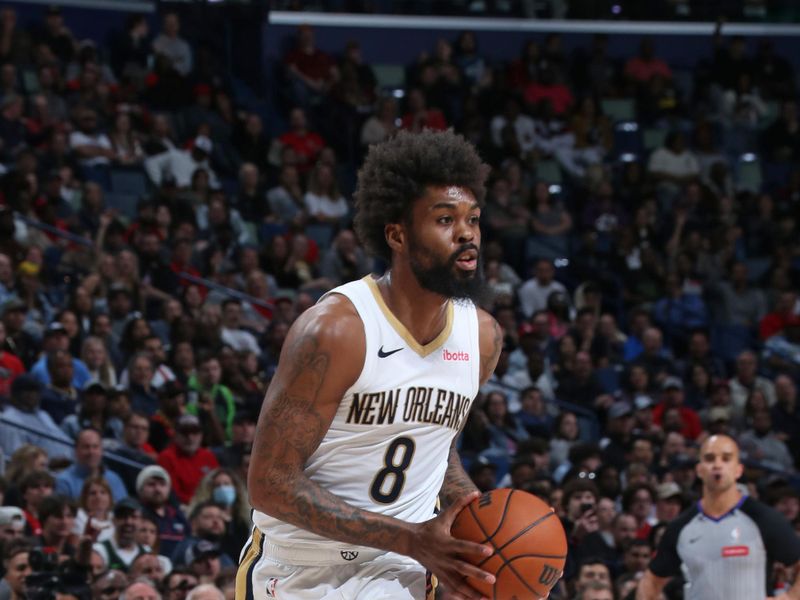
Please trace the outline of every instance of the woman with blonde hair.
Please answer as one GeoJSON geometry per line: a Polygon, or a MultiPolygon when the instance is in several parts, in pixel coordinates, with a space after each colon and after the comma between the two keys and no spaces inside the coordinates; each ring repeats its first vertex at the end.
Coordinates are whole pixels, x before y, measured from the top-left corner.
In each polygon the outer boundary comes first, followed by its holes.
{"type": "Polygon", "coordinates": [[[89,528],[99,531],[96,541],[101,542],[111,539],[114,533],[114,527],[112,519],[113,500],[109,483],[101,476],[94,476],[86,478],[78,500],[78,509],[74,523],[73,533],[80,537],[88,532],[89,528]]]}
{"type": "Polygon", "coordinates": [[[227,468],[217,468],[206,475],[201,481],[192,499],[186,514],[191,514],[195,507],[201,503],[210,501],[218,505],[223,511],[226,521],[226,533],[220,541],[222,551],[230,556],[237,556],[250,533],[251,526],[250,509],[246,490],[242,481],[235,472],[227,468]]]}
{"type": "Polygon", "coordinates": [[[9,485],[18,486],[22,478],[28,473],[35,471],[43,471],[47,469],[48,463],[48,456],[46,451],[40,447],[32,444],[26,444],[21,446],[13,453],[5,470],[4,476],[9,485]]]}
{"type": "Polygon", "coordinates": [[[87,366],[92,379],[101,383],[107,388],[114,388],[117,384],[117,377],[116,372],[112,364],[106,347],[103,341],[97,336],[89,336],[83,342],[81,352],[81,358],[87,366]]]}

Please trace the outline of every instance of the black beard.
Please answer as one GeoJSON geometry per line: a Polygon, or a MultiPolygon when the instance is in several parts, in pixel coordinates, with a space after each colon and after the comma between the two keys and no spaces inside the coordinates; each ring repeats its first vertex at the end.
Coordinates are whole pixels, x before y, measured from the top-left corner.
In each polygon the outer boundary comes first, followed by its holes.
{"type": "Polygon", "coordinates": [[[413,241],[410,256],[410,267],[421,287],[427,290],[456,301],[470,301],[477,305],[486,304],[490,298],[490,288],[486,285],[483,275],[481,254],[478,255],[477,267],[474,272],[461,271],[455,267],[456,262],[463,253],[468,250],[479,250],[474,244],[464,244],[443,263],[437,261],[430,251],[413,241]],[[420,254],[428,256],[434,264],[429,267],[424,267],[416,256],[420,254]]]}

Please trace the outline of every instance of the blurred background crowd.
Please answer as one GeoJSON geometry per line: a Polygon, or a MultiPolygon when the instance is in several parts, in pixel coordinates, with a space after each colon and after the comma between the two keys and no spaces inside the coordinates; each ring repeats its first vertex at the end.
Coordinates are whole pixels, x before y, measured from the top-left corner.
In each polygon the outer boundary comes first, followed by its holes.
{"type": "MultiPolygon", "coordinates": [[[[177,13],[163,12],[157,21],[134,14],[106,45],[75,38],[59,7],[43,7],[36,20],[22,24],[11,6],[0,7],[0,401],[2,598],[47,597],[57,583],[68,598],[233,599],[237,556],[251,529],[245,479],[258,411],[289,325],[326,290],[385,267],[367,256],[350,228],[356,171],[367,149],[398,131],[453,128],[474,143],[492,169],[483,216],[483,269],[494,294],[489,306],[506,333],[499,365],[474,405],[459,446],[468,471],[482,491],[500,486],[524,489],[545,498],[559,511],[570,539],[570,559],[557,597],[605,600],[624,597],[644,570],[666,524],[697,498],[696,449],[709,433],[728,433],[742,445],[746,492],[773,505],[800,529],[799,309],[800,127],[793,65],[766,39],[754,44],[717,28],[691,73],[673,71],[652,39],[643,38],[635,55],[611,57],[607,35],[586,36],[586,45],[566,51],[559,34],[532,35],[513,61],[488,60],[470,31],[442,37],[433,47],[416,49],[400,71],[402,85],[385,86],[386,69],[371,66],[355,37],[334,53],[317,48],[314,28],[300,25],[286,41],[282,59],[268,66],[278,120],[241,103],[217,56],[193,42],[177,13]]],[[[777,590],[789,577],[780,565],[771,576],[777,590]]],[[[667,589],[668,598],[681,597],[678,581],[667,589]]]]}

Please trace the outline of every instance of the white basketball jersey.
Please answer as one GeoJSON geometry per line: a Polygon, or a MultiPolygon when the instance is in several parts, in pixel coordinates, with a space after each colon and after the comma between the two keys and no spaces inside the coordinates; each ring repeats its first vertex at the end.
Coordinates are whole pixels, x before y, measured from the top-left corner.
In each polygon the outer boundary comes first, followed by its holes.
{"type": "MultiPolygon", "coordinates": [[[[446,324],[441,334],[428,344],[420,345],[393,314],[383,300],[375,280],[369,277],[348,283],[329,292],[343,295],[351,301],[363,322],[366,339],[365,362],[359,378],[345,394],[329,429],[317,450],[308,460],[305,471],[309,478],[353,506],[411,522],[422,522],[433,517],[437,497],[445,476],[450,445],[465,420],[479,388],[480,360],[477,310],[471,302],[450,302],[447,308],[446,324]]],[[[345,544],[324,538],[256,511],[253,520],[272,544],[283,546],[326,545],[341,549],[345,544]]]]}

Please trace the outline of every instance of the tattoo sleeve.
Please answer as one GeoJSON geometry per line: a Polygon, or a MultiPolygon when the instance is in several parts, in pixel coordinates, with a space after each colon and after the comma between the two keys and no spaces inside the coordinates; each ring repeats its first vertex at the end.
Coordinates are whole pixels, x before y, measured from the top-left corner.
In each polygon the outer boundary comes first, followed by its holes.
{"type": "Polygon", "coordinates": [[[248,480],[254,508],[283,521],[325,537],[346,543],[364,545],[408,554],[410,547],[408,532],[411,526],[399,520],[356,508],[312,481],[302,472],[306,461],[316,449],[327,430],[330,420],[319,408],[320,393],[331,365],[331,353],[322,349],[314,335],[306,335],[293,343],[284,357],[292,365],[268,394],[259,424],[253,451],[255,471],[252,466],[248,480]]]}
{"type": "Polygon", "coordinates": [[[449,506],[459,499],[468,494],[477,490],[477,488],[463,468],[463,467],[454,443],[451,447],[448,459],[448,465],[444,480],[440,494],[440,499],[445,506],[449,506]]]}

